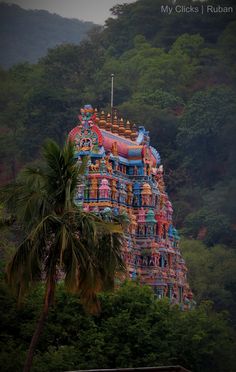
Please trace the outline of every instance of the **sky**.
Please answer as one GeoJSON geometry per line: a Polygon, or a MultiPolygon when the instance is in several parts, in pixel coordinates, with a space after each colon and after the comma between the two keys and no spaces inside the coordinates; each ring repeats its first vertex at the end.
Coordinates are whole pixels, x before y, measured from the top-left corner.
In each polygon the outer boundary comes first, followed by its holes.
{"type": "Polygon", "coordinates": [[[130,3],[134,2],[136,0],[6,0],[2,2],[17,4],[25,9],[41,9],[49,11],[49,12],[58,14],[64,17],[71,18],[75,18],[86,21],[91,21],[98,24],[104,24],[104,21],[111,15],[109,11],[110,8],[117,4],[130,3]]]}

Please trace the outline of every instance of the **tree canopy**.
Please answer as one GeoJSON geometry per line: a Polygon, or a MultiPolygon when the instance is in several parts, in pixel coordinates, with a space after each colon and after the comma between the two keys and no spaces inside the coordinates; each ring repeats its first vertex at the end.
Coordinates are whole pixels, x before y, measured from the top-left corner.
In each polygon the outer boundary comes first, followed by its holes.
{"type": "MultiPolygon", "coordinates": [[[[62,371],[74,369],[111,368],[153,366],[179,364],[196,372],[219,372],[223,370],[227,372],[234,372],[234,357],[233,350],[234,346],[233,335],[230,330],[225,313],[218,314],[213,311],[210,303],[205,302],[190,312],[183,312],[177,307],[171,307],[166,300],[156,300],[150,288],[140,286],[134,283],[128,283],[114,293],[109,293],[100,295],[101,309],[100,314],[96,316],[86,315],[83,310],[76,296],[72,296],[64,291],[63,286],[59,286],[56,298],[55,306],[52,310],[37,350],[33,372],[62,371]]],[[[26,348],[34,325],[33,319],[40,309],[42,298],[41,294],[42,288],[35,290],[25,304],[24,308],[15,310],[13,299],[7,293],[5,288],[1,286],[1,316],[3,320],[3,342],[1,346],[1,363],[4,371],[21,371],[26,348]],[[4,311],[8,308],[9,312],[4,311]]]]}

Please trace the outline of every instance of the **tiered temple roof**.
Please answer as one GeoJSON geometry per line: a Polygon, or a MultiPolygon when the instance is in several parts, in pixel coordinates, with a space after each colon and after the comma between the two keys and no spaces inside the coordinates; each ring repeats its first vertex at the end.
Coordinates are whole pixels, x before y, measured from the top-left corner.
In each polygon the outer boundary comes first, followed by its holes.
{"type": "Polygon", "coordinates": [[[133,279],[139,278],[140,282],[150,285],[159,298],[166,296],[174,303],[180,303],[187,308],[191,305],[192,293],[187,282],[186,276],[187,270],[179,249],[179,235],[172,222],[173,207],[166,193],[160,156],[157,150],[150,145],[149,134],[142,125],[137,130],[135,125],[114,115],[113,119],[102,111],[100,115],[90,105],[86,105],[79,116],[80,122],[69,134],[69,138],[75,142],[75,155],[80,164],[84,155],[89,157],[85,178],[79,185],[75,202],[86,210],[93,211],[110,220],[120,214],[126,214],[129,221],[125,232],[126,244],[123,248],[123,253],[129,277],[133,279]]]}

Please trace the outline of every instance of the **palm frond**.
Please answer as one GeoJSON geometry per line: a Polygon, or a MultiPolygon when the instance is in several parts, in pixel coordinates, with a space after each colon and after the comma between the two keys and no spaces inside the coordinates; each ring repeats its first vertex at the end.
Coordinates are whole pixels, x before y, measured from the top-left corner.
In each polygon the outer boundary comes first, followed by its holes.
{"type": "Polygon", "coordinates": [[[112,234],[110,233],[106,234],[101,234],[98,244],[96,248],[96,252],[98,265],[98,269],[103,280],[103,290],[112,289],[114,286],[114,280],[116,276],[116,273],[125,273],[126,269],[122,255],[122,247],[124,243],[124,238],[122,234],[112,234]]]}
{"type": "Polygon", "coordinates": [[[82,162],[79,168],[78,167],[78,172],[79,176],[81,176],[85,174],[86,169],[88,162],[89,159],[88,156],[84,156],[82,160],[82,162]]]}
{"type": "Polygon", "coordinates": [[[74,155],[74,144],[68,141],[62,149],[53,141],[47,141],[43,149],[45,163],[38,167],[27,167],[21,174],[16,184],[0,191],[0,198],[4,199],[8,205],[14,208],[19,219],[23,223],[28,236],[19,247],[9,264],[7,272],[8,282],[21,298],[31,285],[41,277],[45,280],[45,285],[54,288],[57,278],[64,275],[66,288],[71,291],[78,292],[82,302],[89,311],[97,312],[99,308],[97,293],[104,289],[113,288],[116,274],[125,270],[122,258],[123,228],[125,218],[121,218],[113,223],[104,221],[95,214],[85,212],[74,204],[74,199],[78,178],[84,173],[88,159],[83,157],[82,164],[79,168],[74,155]]]}
{"type": "Polygon", "coordinates": [[[78,291],[79,285],[79,263],[78,258],[75,253],[75,246],[74,248],[73,243],[72,241],[70,247],[68,244],[68,248],[63,254],[63,268],[65,273],[65,277],[64,282],[65,282],[65,286],[70,292],[75,293],[78,291]]]}
{"type": "Polygon", "coordinates": [[[43,218],[31,232],[30,235],[31,240],[34,241],[36,240],[42,235],[46,237],[50,238],[50,235],[52,235],[54,231],[58,229],[58,226],[61,226],[62,222],[62,219],[58,216],[54,214],[50,214],[43,218]]]}
{"type": "Polygon", "coordinates": [[[49,207],[49,202],[45,193],[44,188],[44,180],[42,176],[42,172],[38,173],[37,169],[27,167],[20,175],[17,182],[8,185],[2,188],[0,193],[3,203],[10,212],[15,214],[18,221],[23,224],[25,229],[29,231],[39,220],[43,216],[48,213],[49,207]]]}
{"type": "Polygon", "coordinates": [[[17,296],[19,303],[30,288],[31,284],[41,279],[41,272],[42,264],[41,260],[42,256],[41,248],[40,244],[33,245],[32,241],[27,237],[18,248],[12,259],[7,267],[7,279],[8,283],[12,290],[17,296]]]}
{"type": "Polygon", "coordinates": [[[44,157],[46,161],[47,165],[47,175],[48,179],[47,186],[48,194],[52,195],[52,196],[62,208],[69,206],[73,204],[73,200],[76,189],[79,173],[74,156],[74,145],[70,142],[66,143],[66,144],[62,150],[60,148],[55,142],[50,140],[44,146],[44,157]]]}

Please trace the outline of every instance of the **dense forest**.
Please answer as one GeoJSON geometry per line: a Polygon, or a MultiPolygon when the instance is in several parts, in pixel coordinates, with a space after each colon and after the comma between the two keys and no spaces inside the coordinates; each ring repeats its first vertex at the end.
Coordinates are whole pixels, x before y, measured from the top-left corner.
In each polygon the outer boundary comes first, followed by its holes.
{"type": "MultiPolygon", "coordinates": [[[[187,312],[180,311],[177,307],[171,307],[167,301],[157,301],[150,288],[138,286],[131,282],[126,284],[114,293],[100,295],[101,309],[100,315],[94,316],[85,314],[78,301],[78,297],[66,294],[62,285],[58,290],[56,303],[49,316],[46,327],[39,344],[32,369],[33,372],[56,372],[82,369],[103,368],[118,368],[173,365],[181,365],[195,372],[210,372],[234,371],[234,352],[235,344],[233,340],[233,335],[227,323],[227,317],[224,313],[218,314],[212,308],[212,304],[208,302],[203,303],[191,311],[187,312]]],[[[1,359],[2,370],[8,372],[21,372],[27,347],[29,343],[42,302],[42,292],[41,288],[34,291],[20,310],[16,311],[13,300],[7,293],[5,287],[0,287],[0,297],[2,306],[1,313],[2,324],[1,359]]]]}
{"type": "MultiPolygon", "coordinates": [[[[17,178],[18,172],[24,164],[37,162],[40,157],[41,146],[47,137],[63,143],[70,129],[75,125],[80,107],[89,102],[95,107],[109,111],[110,99],[110,74],[115,73],[114,103],[119,114],[137,125],[144,125],[150,131],[152,143],[160,153],[164,167],[167,190],[174,205],[175,224],[182,236],[181,248],[189,270],[189,280],[198,305],[195,311],[183,315],[166,304],[152,305],[149,314],[144,313],[144,304],[140,297],[137,301],[142,310],[136,312],[129,330],[130,339],[124,341],[126,333],[122,327],[130,314],[124,304],[130,301],[121,296],[143,296],[138,294],[118,294],[103,298],[106,310],[97,318],[87,318],[80,312],[76,321],[68,308],[62,308],[63,289],[58,295],[58,312],[53,314],[39,349],[35,371],[47,371],[50,363],[50,371],[72,368],[116,367],[173,364],[181,364],[195,371],[233,371],[230,360],[231,348],[222,345],[234,345],[236,297],[236,220],[236,180],[235,176],[236,148],[236,132],[235,128],[236,112],[236,9],[233,13],[203,14],[177,14],[163,15],[160,11],[162,0],[139,0],[134,3],[114,6],[111,10],[113,17],[108,19],[103,29],[91,31],[88,38],[79,44],[65,44],[49,50],[47,55],[34,64],[27,63],[14,65],[8,70],[0,69],[1,88],[0,99],[0,152],[1,160],[0,177],[3,184],[17,178]],[[82,325],[82,336],[75,335],[72,325],[68,332],[62,327],[65,321],[82,325]],[[155,337],[150,333],[135,333],[151,324],[157,318],[161,329],[154,329],[155,337]],[[158,345],[159,360],[153,350],[152,338],[158,345]],[[131,345],[134,341],[134,333],[136,355],[131,355],[131,345]],[[142,348],[149,350],[146,356],[141,353],[142,348]],[[108,363],[117,354],[114,365],[108,363]],[[191,334],[192,325],[199,328],[191,334]],[[163,319],[167,313],[170,317],[168,322],[163,319]],[[161,337],[162,346],[158,344],[157,337],[161,337]],[[113,342],[104,348],[108,339],[113,342]],[[210,300],[213,304],[205,304],[204,300],[210,300]],[[228,360],[228,367],[220,363],[228,360]],[[159,331],[168,336],[160,336],[159,331]],[[130,365],[124,363],[128,358],[130,365]]],[[[11,350],[11,356],[17,350],[24,356],[33,318],[32,298],[36,301],[38,294],[34,292],[24,311],[12,312],[5,318],[6,326],[19,318],[32,320],[9,333],[4,330],[6,344],[11,350]],[[28,331],[23,338],[23,329],[28,331]],[[15,331],[18,338],[12,339],[15,331]]],[[[1,254],[3,267],[13,249],[17,239],[13,228],[4,227],[1,254]]],[[[9,371],[18,369],[7,362],[9,356],[6,347],[2,358],[9,371]]],[[[2,293],[8,309],[14,303],[3,287],[2,293]]],[[[233,0],[221,0],[221,6],[234,6],[233,0]]],[[[193,1],[180,0],[175,3],[187,5],[193,1]]],[[[218,5],[218,0],[205,3],[218,5]]],[[[69,298],[73,308],[75,299],[69,298]]],[[[194,6],[202,4],[194,0],[194,6]]]]}
{"type": "Polygon", "coordinates": [[[86,22],[75,19],[68,19],[52,13],[42,10],[25,10],[14,4],[8,4],[1,2],[0,5],[0,66],[8,68],[17,63],[27,62],[36,63],[38,59],[46,55],[48,48],[52,48],[63,43],[70,43],[79,44],[81,40],[85,37],[87,32],[96,25],[91,22],[86,22]]]}

